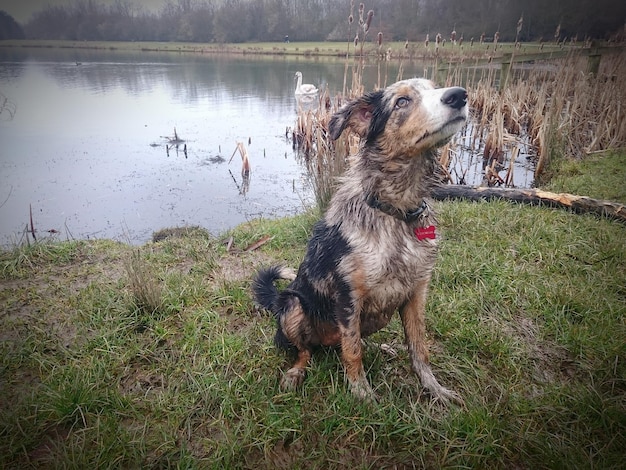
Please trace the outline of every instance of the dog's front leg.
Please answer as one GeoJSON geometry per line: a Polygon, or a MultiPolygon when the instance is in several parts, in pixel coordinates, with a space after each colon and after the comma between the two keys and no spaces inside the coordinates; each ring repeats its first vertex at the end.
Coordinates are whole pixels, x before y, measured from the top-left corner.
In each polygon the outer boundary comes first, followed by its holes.
{"type": "Polygon", "coordinates": [[[406,342],[408,347],[412,368],[419,377],[423,386],[435,397],[440,399],[446,402],[453,401],[459,405],[463,405],[463,400],[457,393],[446,388],[439,384],[433,373],[429,364],[429,354],[426,342],[425,309],[426,298],[430,279],[427,279],[419,283],[412,298],[404,307],[400,312],[405,333],[406,342]]]}
{"type": "Polygon", "coordinates": [[[346,376],[352,393],[359,398],[368,401],[376,401],[375,395],[366,377],[362,360],[362,346],[360,330],[360,318],[357,313],[353,313],[346,323],[340,322],[341,346],[342,361],[344,366],[346,376]]]}
{"type": "Polygon", "coordinates": [[[302,349],[298,351],[298,356],[296,361],[292,367],[286,371],[281,380],[280,385],[282,390],[294,390],[300,386],[303,382],[305,377],[306,369],[311,358],[311,351],[308,349],[302,349]]]}

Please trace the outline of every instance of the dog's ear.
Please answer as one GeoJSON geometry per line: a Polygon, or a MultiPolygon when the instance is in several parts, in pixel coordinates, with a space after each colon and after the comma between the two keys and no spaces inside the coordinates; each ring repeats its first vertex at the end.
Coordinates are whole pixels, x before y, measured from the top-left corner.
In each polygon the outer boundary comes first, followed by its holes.
{"type": "Polygon", "coordinates": [[[344,105],[338,112],[333,115],[329,123],[329,130],[331,138],[334,140],[338,139],[343,132],[348,127],[362,138],[365,138],[368,134],[373,115],[380,103],[383,94],[382,91],[376,91],[365,95],[344,105]]]}

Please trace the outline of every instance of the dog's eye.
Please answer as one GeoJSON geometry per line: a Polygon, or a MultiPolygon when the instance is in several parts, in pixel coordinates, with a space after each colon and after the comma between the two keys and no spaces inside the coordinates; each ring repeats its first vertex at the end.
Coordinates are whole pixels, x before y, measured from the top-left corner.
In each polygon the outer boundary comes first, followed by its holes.
{"type": "Polygon", "coordinates": [[[395,107],[398,108],[402,108],[406,107],[409,103],[411,101],[407,98],[405,97],[401,97],[399,98],[398,98],[395,104],[395,107]]]}

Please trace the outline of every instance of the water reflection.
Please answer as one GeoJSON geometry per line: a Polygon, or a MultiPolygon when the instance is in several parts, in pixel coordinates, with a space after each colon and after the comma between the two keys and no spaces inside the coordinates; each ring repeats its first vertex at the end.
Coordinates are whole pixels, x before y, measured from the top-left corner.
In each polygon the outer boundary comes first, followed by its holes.
{"type": "Polygon", "coordinates": [[[310,112],[316,111],[319,107],[320,101],[320,97],[317,95],[295,95],[295,101],[296,111],[305,112],[312,111],[310,112]]]}
{"type": "Polygon", "coordinates": [[[216,233],[254,217],[275,217],[299,212],[313,201],[304,169],[297,162],[285,133],[293,125],[296,113],[292,79],[297,68],[304,68],[322,84],[331,76],[332,64],[296,64],[283,59],[270,61],[151,53],[133,54],[86,51],[2,51],[0,66],[0,87],[19,108],[13,120],[0,123],[0,200],[7,199],[0,209],[0,242],[7,244],[23,231],[32,205],[35,228],[41,232],[53,229],[70,238],[111,237],[139,243],[149,239],[153,230],[174,225],[202,225],[216,233]],[[237,160],[227,163],[225,156],[240,141],[249,143],[250,173],[242,179],[237,160]],[[175,129],[182,142],[170,141],[175,129]]]}
{"type": "MultiPolygon", "coordinates": [[[[63,238],[105,237],[140,243],[150,239],[152,232],[167,226],[202,225],[216,234],[255,217],[277,217],[297,213],[314,202],[305,169],[300,165],[289,140],[298,110],[315,111],[319,105],[318,97],[295,96],[294,72],[301,71],[307,81],[334,96],[348,86],[353,72],[340,60],[292,58],[191,55],[172,53],[0,48],[0,92],[17,106],[13,119],[0,119],[0,245],[20,240],[32,206],[34,223],[39,231],[55,230],[63,238]],[[241,174],[241,160],[229,158],[239,142],[245,142],[250,168],[247,174],[241,174]]],[[[408,77],[432,75],[432,70],[419,63],[382,62],[365,65],[362,82],[364,91],[408,77]]],[[[481,183],[469,177],[482,174],[479,150],[471,147],[467,133],[461,139],[461,152],[450,171],[456,182],[481,183]]],[[[524,176],[515,177],[518,185],[524,176]]]]}

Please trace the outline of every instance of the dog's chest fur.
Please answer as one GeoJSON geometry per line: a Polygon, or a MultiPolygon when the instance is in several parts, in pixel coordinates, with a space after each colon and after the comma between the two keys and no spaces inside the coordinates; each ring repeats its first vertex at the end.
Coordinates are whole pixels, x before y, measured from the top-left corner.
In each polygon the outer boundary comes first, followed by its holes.
{"type": "Polygon", "coordinates": [[[366,310],[383,311],[396,309],[406,302],[413,292],[417,282],[429,277],[434,265],[437,251],[436,239],[418,240],[413,229],[428,222],[428,218],[409,224],[374,210],[366,208],[359,224],[343,223],[340,231],[347,240],[352,249],[349,255],[340,261],[339,270],[346,278],[353,279],[354,287],[358,289],[358,283],[362,281],[367,301],[364,306],[366,310]]]}
{"type": "Polygon", "coordinates": [[[398,220],[366,205],[358,196],[349,201],[343,201],[340,211],[329,210],[325,219],[319,222],[309,243],[306,256],[297,277],[298,290],[309,292],[308,301],[309,313],[324,320],[343,321],[357,308],[360,313],[361,335],[366,336],[385,326],[396,311],[409,301],[418,282],[429,278],[434,265],[437,251],[436,239],[418,240],[414,232],[415,227],[437,223],[430,209],[423,218],[411,224],[398,220]]]}

